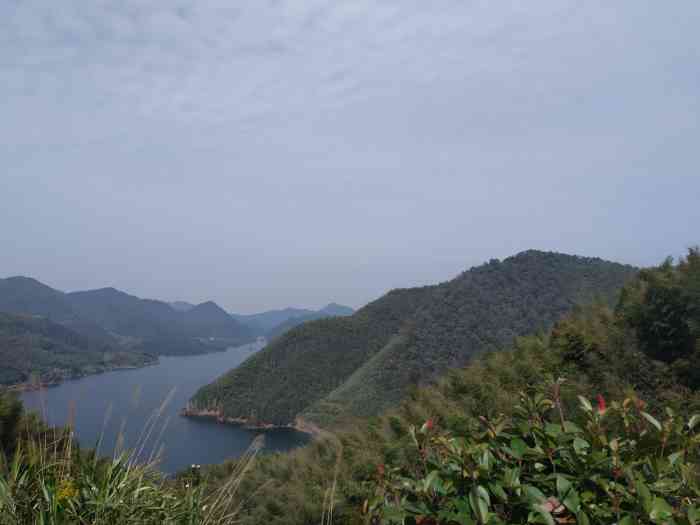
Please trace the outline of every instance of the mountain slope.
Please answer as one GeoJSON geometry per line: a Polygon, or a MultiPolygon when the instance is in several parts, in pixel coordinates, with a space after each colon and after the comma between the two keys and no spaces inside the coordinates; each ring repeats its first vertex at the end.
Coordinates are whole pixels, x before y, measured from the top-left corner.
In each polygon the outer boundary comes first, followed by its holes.
{"type": "Polygon", "coordinates": [[[140,353],[119,351],[112,348],[93,344],[92,340],[63,325],[55,323],[46,318],[0,313],[0,384],[13,384],[28,381],[31,375],[36,375],[40,381],[51,382],[125,366],[141,366],[155,361],[154,357],[140,353]]]}
{"type": "Polygon", "coordinates": [[[494,261],[471,269],[451,281],[435,286],[391,292],[349,317],[312,321],[288,332],[240,366],[199,391],[192,399],[192,408],[215,408],[225,417],[281,424],[290,424],[300,415],[315,422],[328,423],[340,415],[372,415],[402,398],[412,385],[427,383],[442,375],[448,367],[465,365],[475,354],[508,346],[514,337],[545,329],[579,303],[589,302],[598,297],[611,301],[625,281],[637,272],[634,268],[597,259],[533,251],[528,251],[500,262],[494,261]]]}
{"type": "Polygon", "coordinates": [[[140,298],[112,288],[75,292],[66,295],[75,310],[80,316],[93,322],[116,334],[138,339],[136,348],[153,353],[174,354],[201,353],[224,348],[229,345],[242,344],[251,340],[253,336],[248,328],[237,322],[213,302],[203,303],[184,312],[175,310],[167,303],[160,301],[140,298]],[[200,339],[214,337],[227,339],[216,343],[203,343],[200,339]]]}

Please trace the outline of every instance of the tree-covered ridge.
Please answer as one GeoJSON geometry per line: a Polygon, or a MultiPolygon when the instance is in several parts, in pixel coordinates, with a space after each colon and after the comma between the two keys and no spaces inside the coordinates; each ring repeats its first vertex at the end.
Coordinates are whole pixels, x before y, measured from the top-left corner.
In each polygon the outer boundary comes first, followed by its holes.
{"type": "Polygon", "coordinates": [[[143,353],[121,351],[118,347],[107,345],[84,336],[65,326],[43,318],[0,313],[0,385],[8,385],[27,382],[34,376],[38,382],[53,382],[121,367],[142,366],[156,361],[155,357],[143,353]]]}
{"type": "Polygon", "coordinates": [[[195,407],[219,410],[223,417],[244,418],[275,424],[290,424],[299,416],[326,425],[341,415],[373,415],[399,401],[410,386],[430,382],[441,376],[449,367],[462,366],[478,353],[503,348],[516,336],[546,329],[576,304],[589,302],[596,298],[611,301],[622,286],[637,271],[632,267],[596,259],[533,251],[528,251],[502,261],[493,261],[465,272],[453,280],[436,286],[391,292],[348,318],[311,322],[290,331],[237,368],[198,392],[191,402],[195,407]]]}
{"type": "MultiPolygon", "coordinates": [[[[700,402],[697,378],[690,373],[700,351],[698,279],[700,275],[700,255],[693,249],[681,263],[646,270],[628,284],[614,308],[601,303],[579,308],[555,324],[551,331],[516,339],[512,349],[484,354],[462,369],[452,369],[436,386],[413,389],[399,406],[379,417],[352,419],[334,434],[324,433],[313,444],[292,453],[263,457],[244,483],[244,490],[256,491],[256,497],[244,506],[242,524],[313,524],[332,507],[334,525],[393,523],[444,525],[463,523],[697,523],[699,418],[700,402]],[[679,304],[681,315],[674,314],[680,334],[691,333],[691,345],[684,335],[665,346],[663,360],[658,360],[657,330],[669,326],[665,320],[679,304]],[[592,400],[593,409],[582,403],[581,399],[592,400]],[[520,468],[513,457],[522,452],[520,468]],[[522,419],[522,408],[531,411],[522,419]],[[641,322],[639,312],[648,313],[641,322]]],[[[211,480],[227,474],[234,464],[209,469],[211,480]]]]}
{"type": "Polygon", "coordinates": [[[380,350],[399,329],[404,320],[423,304],[432,291],[432,287],[393,291],[348,317],[334,317],[307,322],[281,336],[261,351],[215,382],[200,389],[193,398],[192,404],[198,408],[221,409],[224,417],[249,419],[251,423],[262,422],[289,423],[311,402],[321,399],[340,384],[374,353],[380,350]]]}

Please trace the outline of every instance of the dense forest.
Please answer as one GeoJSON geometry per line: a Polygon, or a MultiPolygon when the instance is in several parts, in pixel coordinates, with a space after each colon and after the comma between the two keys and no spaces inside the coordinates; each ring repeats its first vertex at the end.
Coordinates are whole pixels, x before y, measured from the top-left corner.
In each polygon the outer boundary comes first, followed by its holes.
{"type": "Polygon", "coordinates": [[[635,268],[597,259],[533,251],[528,251],[501,261],[493,261],[465,272],[451,281],[434,286],[393,291],[348,317],[308,322],[282,335],[263,350],[212,384],[201,389],[192,400],[192,407],[219,411],[225,418],[246,419],[251,423],[291,424],[299,417],[323,425],[331,424],[339,415],[373,415],[401,400],[412,385],[429,383],[444,374],[449,368],[463,366],[476,354],[506,347],[514,337],[546,329],[576,305],[594,300],[611,301],[625,282],[635,274],[635,268]]]}
{"type": "MultiPolygon", "coordinates": [[[[243,493],[255,492],[255,497],[245,501],[239,521],[248,524],[316,524],[322,515],[336,524],[424,524],[442,525],[492,523],[698,523],[700,496],[697,465],[700,440],[700,401],[697,363],[700,356],[700,252],[693,250],[676,266],[668,261],[659,267],[644,270],[624,288],[619,300],[612,308],[603,302],[578,308],[554,324],[552,330],[516,339],[510,350],[486,353],[461,369],[452,369],[436,386],[412,389],[406,399],[396,408],[379,416],[352,418],[330,432],[324,431],[311,445],[291,453],[262,456],[243,482],[243,493]]],[[[214,486],[235,467],[236,462],[209,468],[205,475],[214,486]]]]}

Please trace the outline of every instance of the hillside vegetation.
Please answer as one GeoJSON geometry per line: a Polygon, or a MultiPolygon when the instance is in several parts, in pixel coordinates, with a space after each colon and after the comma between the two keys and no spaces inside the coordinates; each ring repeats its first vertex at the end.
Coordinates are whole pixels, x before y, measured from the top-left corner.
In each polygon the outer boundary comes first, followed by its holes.
{"type": "Polygon", "coordinates": [[[0,385],[8,385],[32,381],[32,375],[37,382],[48,383],[118,368],[140,366],[155,362],[156,357],[138,352],[117,351],[112,347],[84,336],[63,325],[55,323],[45,318],[13,315],[0,312],[0,385]]]}
{"type": "MultiPolygon", "coordinates": [[[[314,524],[332,514],[332,524],[427,524],[436,525],[526,523],[645,523],[698,524],[700,417],[699,379],[695,366],[700,355],[700,253],[694,249],[684,261],[642,271],[624,290],[613,309],[602,303],[580,308],[555,323],[550,332],[517,338],[511,350],[486,353],[462,369],[452,369],[436,386],[413,390],[397,408],[377,417],[350,419],[333,434],[324,431],[313,444],[293,452],[262,457],[243,483],[243,491],[256,493],[243,507],[241,524],[314,524]]],[[[235,462],[208,468],[207,477],[214,484],[234,469],[235,462]]]]}
{"type": "Polygon", "coordinates": [[[493,261],[465,272],[451,281],[435,286],[393,291],[348,317],[308,322],[284,334],[263,350],[212,384],[201,389],[192,400],[192,407],[219,411],[224,418],[246,419],[251,423],[292,424],[298,416],[323,425],[330,424],[340,416],[376,414],[401,400],[413,385],[430,383],[444,374],[449,368],[462,366],[479,353],[504,348],[516,336],[546,329],[576,305],[597,299],[611,301],[625,282],[635,274],[635,268],[597,259],[533,251],[528,251],[502,261],[493,261]]]}

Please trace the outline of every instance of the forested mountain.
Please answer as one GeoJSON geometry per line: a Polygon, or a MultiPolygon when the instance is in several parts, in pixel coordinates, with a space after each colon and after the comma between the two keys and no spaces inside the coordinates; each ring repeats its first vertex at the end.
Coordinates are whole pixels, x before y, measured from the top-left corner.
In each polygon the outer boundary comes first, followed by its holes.
{"type": "Polygon", "coordinates": [[[27,382],[33,374],[42,382],[51,382],[121,367],[138,366],[155,362],[155,357],[136,352],[121,351],[115,346],[106,345],[86,337],[63,325],[54,322],[46,318],[0,313],[0,385],[27,382]]]}
{"type": "MultiPolygon", "coordinates": [[[[45,374],[49,366],[56,365],[58,375],[69,376],[92,367],[102,368],[144,362],[143,354],[191,354],[209,352],[251,341],[255,337],[247,327],[236,321],[214,303],[209,302],[181,311],[164,302],[139,298],[112,288],[70,293],[63,293],[29,277],[12,277],[0,280],[0,311],[11,315],[5,317],[5,328],[9,330],[9,319],[23,320],[19,325],[28,334],[39,328],[41,322],[51,322],[54,330],[59,325],[82,339],[91,350],[100,354],[76,359],[75,354],[79,348],[65,343],[50,342],[51,347],[61,350],[53,353],[41,353],[23,339],[3,339],[1,351],[12,357],[13,367],[23,373],[7,372],[7,377],[26,377],[27,364],[36,362],[35,372],[45,374]],[[21,347],[32,353],[23,357],[19,355],[21,347]],[[135,353],[133,357],[121,357],[126,352],[135,353]],[[112,363],[114,356],[119,356],[119,364],[112,363]],[[70,373],[65,370],[74,364],[70,373]]],[[[52,338],[39,331],[43,342],[52,338]]]]}
{"type": "Polygon", "coordinates": [[[253,339],[253,334],[249,328],[234,319],[225,311],[214,302],[210,301],[195,306],[182,314],[184,322],[184,326],[188,333],[195,334],[199,336],[220,338],[239,339],[242,341],[253,339]]]}
{"type": "Polygon", "coordinates": [[[637,272],[635,268],[598,259],[534,251],[528,251],[501,261],[494,260],[465,272],[451,281],[435,286],[393,291],[350,316],[308,322],[284,334],[263,350],[215,382],[202,388],[192,399],[191,409],[217,409],[223,417],[247,419],[251,423],[291,424],[299,416],[324,425],[340,415],[372,415],[399,401],[411,386],[430,382],[441,376],[449,367],[462,366],[477,354],[506,347],[517,336],[547,329],[576,305],[598,299],[612,301],[623,284],[637,272]]]}
{"type": "Polygon", "coordinates": [[[352,315],[354,311],[352,308],[335,303],[331,303],[318,311],[313,311],[308,313],[290,318],[269,330],[266,335],[268,339],[272,339],[285,333],[295,327],[300,325],[305,322],[330,317],[340,317],[352,315]]]}
{"type": "MultiPolygon", "coordinates": [[[[549,332],[517,338],[508,349],[479,356],[462,369],[451,369],[437,385],[414,389],[398,406],[378,417],[356,418],[330,432],[321,432],[313,444],[289,453],[264,456],[247,475],[240,491],[255,496],[245,499],[239,520],[242,525],[311,525],[332,509],[334,525],[424,523],[447,525],[458,523],[695,523],[700,491],[696,474],[700,453],[700,379],[696,364],[700,355],[700,251],[693,250],[679,263],[643,270],[627,284],[613,308],[601,303],[580,307],[556,322],[549,332]]],[[[237,467],[235,462],[209,468],[203,479],[215,486],[237,467]]]]}
{"type": "MultiPolygon", "coordinates": [[[[234,319],[213,302],[203,303],[183,312],[173,309],[171,305],[161,301],[139,298],[111,288],[71,293],[66,296],[82,318],[88,319],[117,334],[145,339],[150,347],[163,346],[161,353],[183,353],[180,347],[187,346],[187,339],[216,337],[226,339],[225,344],[241,344],[252,340],[253,336],[249,329],[234,319]]],[[[206,351],[206,347],[202,347],[201,342],[193,341],[190,353],[206,351]]]]}

